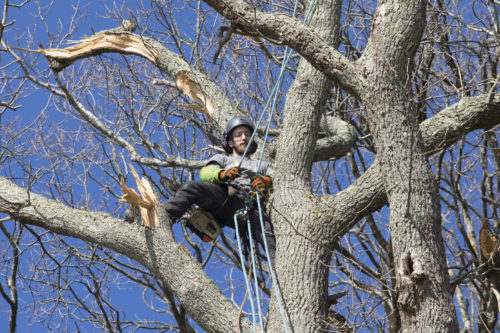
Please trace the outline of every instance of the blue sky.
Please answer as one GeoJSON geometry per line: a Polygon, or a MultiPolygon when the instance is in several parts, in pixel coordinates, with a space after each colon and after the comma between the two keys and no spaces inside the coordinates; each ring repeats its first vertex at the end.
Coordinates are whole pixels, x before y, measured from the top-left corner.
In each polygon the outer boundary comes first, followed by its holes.
{"type": "MultiPolygon", "coordinates": [[[[105,1],[89,1],[80,3],[84,11],[74,15],[73,5],[74,1],[57,1],[50,9],[46,27],[28,12],[36,10],[36,3],[32,2],[22,9],[9,9],[9,20],[16,19],[16,23],[5,31],[4,38],[10,44],[24,47],[15,41],[16,37],[26,38],[31,33],[36,45],[40,43],[45,47],[49,47],[47,36],[47,32],[54,35],[59,32],[64,33],[72,20],[78,20],[85,15],[80,28],[71,35],[69,39],[77,39],[96,31],[116,27],[119,23],[111,19],[104,19],[105,1]]],[[[136,313],[141,316],[147,313],[149,318],[165,321],[165,315],[161,313],[155,313],[149,310],[142,301],[143,291],[138,288],[127,287],[123,288],[112,288],[110,292],[123,313],[131,320],[136,313]]],[[[3,117],[2,121],[13,120],[24,126],[31,123],[39,115],[41,109],[48,103],[48,94],[40,90],[33,94],[21,100],[21,107],[16,112],[10,111],[3,117]]],[[[229,270],[216,260],[212,260],[206,270],[208,275],[217,282],[226,280],[228,276],[237,277],[235,282],[238,286],[236,302],[241,302],[244,289],[243,277],[240,272],[229,270]]],[[[69,130],[80,126],[80,121],[70,117],[64,116],[53,107],[48,107],[44,112],[46,126],[63,126],[69,130]]],[[[48,330],[38,324],[30,323],[30,313],[28,309],[20,313],[18,322],[20,326],[19,332],[30,331],[36,332],[48,330]]],[[[347,170],[348,166],[344,161],[325,163],[330,168],[334,168],[340,178],[345,177],[345,182],[340,186],[347,186],[353,179],[347,170]],[[352,179],[347,181],[348,176],[352,179]]],[[[7,306],[0,298],[0,327],[6,327],[8,321],[7,314],[3,311],[7,306]]],[[[22,258],[28,256],[36,259],[39,255],[35,248],[28,248],[22,258]]],[[[32,167],[49,166],[51,162],[44,160],[32,160],[32,167]]],[[[47,70],[45,59],[40,56],[40,72],[47,70]]],[[[87,189],[99,196],[99,186],[95,184],[87,189]]],[[[22,298],[22,307],[29,302],[31,295],[25,294],[22,298]]],[[[83,189],[75,186],[72,190],[75,195],[81,195],[83,189]]],[[[18,169],[13,171],[15,176],[20,177],[25,173],[18,169]]],[[[67,241],[77,247],[82,245],[80,241],[74,240],[67,241]]],[[[186,243],[181,237],[178,224],[175,229],[180,241],[186,243]]],[[[23,274],[30,275],[29,267],[23,267],[23,274]]],[[[7,222],[6,226],[9,230],[13,230],[13,223],[7,222]]],[[[77,165],[73,171],[79,174],[81,166],[77,165]]],[[[229,296],[231,291],[229,287],[222,290],[229,296]]],[[[388,216],[387,209],[383,209],[381,216],[388,216]]],[[[468,179],[464,177],[462,181],[466,187],[468,179]]],[[[468,4],[463,6],[460,10],[468,10],[468,4]]],[[[384,236],[388,237],[388,229],[384,229],[384,236]]],[[[126,13],[128,8],[116,9],[126,13]]],[[[113,2],[108,1],[107,6],[113,6],[113,2]]],[[[128,1],[128,5],[133,6],[135,2],[128,1]]],[[[263,87],[262,96],[268,91],[263,87]]],[[[132,180],[128,179],[128,184],[133,186],[132,180]]],[[[190,26],[186,23],[185,28],[187,32],[190,26]]],[[[115,198],[105,197],[111,202],[115,198]]],[[[479,199],[479,191],[474,198],[479,199]]],[[[95,206],[100,204],[94,200],[95,206]]],[[[187,23],[190,18],[186,16],[187,23]]],[[[79,68],[77,63],[74,68],[79,68]]],[[[111,203],[111,206],[119,203],[111,203]]],[[[150,298],[151,294],[145,297],[150,298]]]]}

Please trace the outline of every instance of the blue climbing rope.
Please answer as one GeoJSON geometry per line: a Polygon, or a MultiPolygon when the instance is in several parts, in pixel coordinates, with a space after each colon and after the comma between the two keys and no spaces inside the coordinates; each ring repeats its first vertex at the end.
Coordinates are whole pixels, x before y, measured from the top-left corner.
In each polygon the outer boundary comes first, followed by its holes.
{"type": "Polygon", "coordinates": [[[254,290],[256,298],[257,305],[259,317],[259,320],[262,333],[264,333],[264,328],[262,320],[263,317],[261,308],[260,299],[260,295],[258,287],[258,280],[256,272],[255,258],[254,253],[253,243],[250,219],[247,212],[246,216],[247,218],[247,228],[249,237],[249,241],[252,267],[254,279],[254,290]]]}
{"type": "Polygon", "coordinates": [[[242,269],[245,281],[246,287],[249,292],[248,292],[251,308],[252,313],[253,331],[254,333],[256,332],[255,313],[254,303],[251,291],[251,287],[248,280],[245,265],[245,261],[242,249],[242,244],[240,239],[238,223],[238,214],[244,209],[237,211],[234,217],[235,231],[237,239],[239,253],[241,264],[241,269],[242,269]]]}

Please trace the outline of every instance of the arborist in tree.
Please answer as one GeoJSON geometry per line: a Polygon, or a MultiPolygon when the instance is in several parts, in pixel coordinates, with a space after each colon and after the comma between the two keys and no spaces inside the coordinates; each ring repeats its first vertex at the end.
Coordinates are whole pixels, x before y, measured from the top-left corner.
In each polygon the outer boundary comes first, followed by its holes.
{"type": "MultiPolygon", "coordinates": [[[[182,186],[166,203],[166,210],[169,216],[174,223],[186,213],[193,203],[213,217],[217,223],[212,229],[225,226],[235,229],[234,216],[237,215],[239,233],[243,240],[246,256],[248,253],[248,238],[247,215],[251,222],[252,238],[264,248],[258,208],[255,199],[255,192],[259,191],[261,199],[270,190],[272,183],[271,177],[273,170],[271,163],[262,160],[258,174],[259,161],[250,159],[251,155],[257,150],[257,143],[250,140],[255,127],[248,117],[236,116],[228,122],[224,135],[223,147],[227,154],[218,154],[209,159],[207,165],[200,170],[200,181],[191,181],[182,186]],[[243,159],[246,148],[247,152],[243,159]]],[[[262,210],[262,215],[270,257],[273,261],[275,250],[275,241],[272,224],[266,213],[262,210]]],[[[188,219],[188,226],[206,241],[210,240],[210,231],[200,232],[204,227],[212,228],[205,222],[198,223],[195,216],[188,219]],[[195,228],[196,223],[202,227],[195,228]]]]}

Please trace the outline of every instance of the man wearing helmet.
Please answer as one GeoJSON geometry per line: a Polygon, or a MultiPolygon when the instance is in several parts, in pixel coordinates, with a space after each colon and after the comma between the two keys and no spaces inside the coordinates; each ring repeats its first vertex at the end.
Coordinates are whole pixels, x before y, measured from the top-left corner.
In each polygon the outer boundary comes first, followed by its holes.
{"type": "MultiPolygon", "coordinates": [[[[254,198],[250,195],[256,191],[264,194],[271,188],[273,167],[269,162],[261,161],[259,170],[259,161],[250,159],[251,155],[257,150],[257,144],[251,138],[255,127],[249,118],[241,116],[235,116],[228,122],[224,136],[223,148],[228,154],[218,154],[209,159],[207,165],[200,170],[200,181],[191,181],[181,187],[174,196],[169,199],[166,204],[166,210],[173,223],[178,219],[194,204],[212,215],[220,226],[227,226],[234,229],[234,215],[245,207],[251,222],[252,236],[263,247],[263,237],[260,225],[259,213],[254,198]]],[[[267,243],[271,258],[274,258],[275,244],[272,225],[267,215],[263,212],[263,219],[267,243]]],[[[246,219],[238,219],[238,229],[248,248],[248,236],[246,219]]]]}

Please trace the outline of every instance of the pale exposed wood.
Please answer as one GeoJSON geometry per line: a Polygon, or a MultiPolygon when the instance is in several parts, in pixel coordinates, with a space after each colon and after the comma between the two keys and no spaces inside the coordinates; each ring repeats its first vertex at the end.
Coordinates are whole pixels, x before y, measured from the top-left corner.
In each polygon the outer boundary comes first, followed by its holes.
{"type": "Polygon", "coordinates": [[[140,212],[143,226],[148,227],[153,229],[159,226],[160,218],[156,209],[159,199],[148,180],[144,178],[140,178],[131,164],[130,166],[131,170],[136,182],[138,190],[142,196],[138,195],[135,190],[127,187],[123,181],[120,184],[124,193],[119,200],[121,202],[127,202],[132,206],[138,208],[140,212]]]}
{"type": "Polygon", "coordinates": [[[199,108],[194,108],[203,112],[212,118],[215,109],[214,104],[208,97],[199,84],[192,80],[189,75],[188,71],[180,71],[176,76],[175,81],[177,88],[183,93],[187,95],[195,101],[205,107],[203,109],[199,108]]]}
{"type": "Polygon", "coordinates": [[[486,275],[491,284],[490,285],[490,289],[496,299],[497,303],[497,309],[500,309],[500,248],[499,250],[500,242],[500,237],[497,235],[492,233],[488,230],[489,226],[489,220],[484,218],[479,232],[480,246],[481,257],[488,262],[487,263],[490,270],[489,270],[486,275]]]}
{"type": "Polygon", "coordinates": [[[480,244],[481,256],[486,260],[490,260],[495,252],[498,248],[499,244],[499,239],[498,235],[492,234],[488,231],[489,223],[488,219],[484,219],[481,226],[479,236],[480,240],[480,244]]]}
{"type": "MultiPolygon", "coordinates": [[[[113,32],[105,31],[90,37],[85,37],[78,41],[71,41],[76,44],[63,49],[52,49],[28,50],[26,51],[39,52],[52,59],[72,62],[78,59],[91,56],[105,52],[116,52],[141,56],[153,63],[157,61],[158,53],[156,50],[145,43],[144,39],[137,35],[126,32],[113,32]]],[[[214,115],[215,106],[211,99],[207,97],[207,92],[202,89],[201,86],[192,79],[187,71],[182,70],[177,73],[175,80],[176,86],[180,91],[188,96],[203,107],[194,108],[210,116],[214,115]]]]}
{"type": "Polygon", "coordinates": [[[131,33],[123,32],[119,33],[111,32],[102,32],[102,33],[89,37],[85,37],[78,41],[71,41],[76,44],[63,49],[42,49],[38,51],[48,57],[59,60],[74,60],[104,52],[117,52],[137,55],[143,57],[152,62],[155,62],[158,55],[156,51],[146,45],[141,37],[131,33]]]}
{"type": "MultiPolygon", "coordinates": [[[[142,57],[155,64],[160,53],[152,47],[148,45],[142,37],[132,33],[126,32],[103,31],[93,36],[83,38],[77,41],[70,41],[75,44],[63,49],[40,49],[36,50],[20,49],[26,51],[40,53],[51,59],[59,61],[65,64],[71,63],[79,59],[94,56],[106,52],[114,52],[137,55],[142,57]]],[[[215,111],[215,105],[208,95],[197,82],[195,82],[189,72],[184,70],[179,70],[175,76],[175,84],[176,88],[200,105],[192,108],[202,112],[212,117],[215,111]]],[[[53,68],[57,71],[61,70],[64,66],[58,65],[53,68]]],[[[153,82],[155,85],[159,82],[153,82]]]]}

